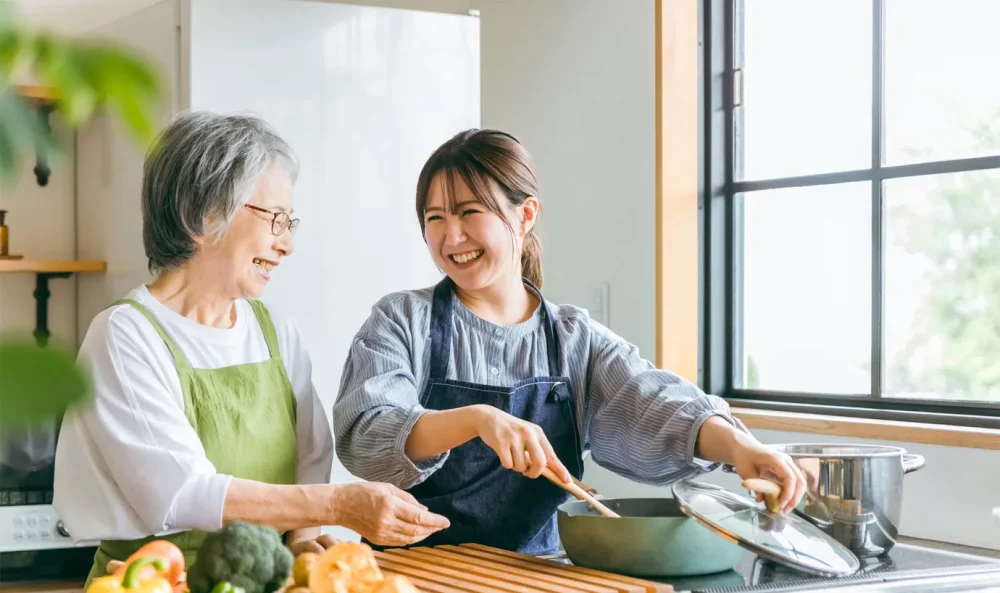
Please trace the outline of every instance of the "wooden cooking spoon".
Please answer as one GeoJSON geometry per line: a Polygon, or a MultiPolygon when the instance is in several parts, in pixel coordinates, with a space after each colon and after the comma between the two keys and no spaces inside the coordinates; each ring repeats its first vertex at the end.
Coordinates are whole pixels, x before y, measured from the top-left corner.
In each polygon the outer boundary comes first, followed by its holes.
{"type": "Polygon", "coordinates": [[[620,518],[620,516],[603,504],[587,491],[580,487],[576,481],[568,484],[561,480],[550,468],[547,467],[542,470],[542,475],[580,500],[588,502],[594,508],[604,516],[614,518],[620,518]]]}

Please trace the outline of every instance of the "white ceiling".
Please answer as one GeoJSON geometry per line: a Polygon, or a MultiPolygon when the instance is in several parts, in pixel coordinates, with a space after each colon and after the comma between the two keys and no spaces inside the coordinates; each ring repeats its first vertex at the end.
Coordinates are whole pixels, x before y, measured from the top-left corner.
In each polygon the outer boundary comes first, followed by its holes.
{"type": "Polygon", "coordinates": [[[131,12],[156,3],[162,0],[13,0],[13,4],[20,15],[34,26],[66,34],[80,34],[94,29],[106,23],[111,22],[131,12]]]}

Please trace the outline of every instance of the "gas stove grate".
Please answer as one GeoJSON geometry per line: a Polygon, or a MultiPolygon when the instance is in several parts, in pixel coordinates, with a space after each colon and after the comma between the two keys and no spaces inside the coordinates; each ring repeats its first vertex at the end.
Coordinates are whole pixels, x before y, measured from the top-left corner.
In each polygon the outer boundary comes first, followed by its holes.
{"type": "Polygon", "coordinates": [[[1000,566],[991,566],[978,565],[968,566],[882,572],[861,573],[850,576],[825,580],[814,578],[765,584],[705,589],[697,589],[695,593],[790,593],[804,591],[810,591],[854,585],[874,583],[884,583],[939,577],[996,573],[998,582],[1000,582],[1000,566]]]}

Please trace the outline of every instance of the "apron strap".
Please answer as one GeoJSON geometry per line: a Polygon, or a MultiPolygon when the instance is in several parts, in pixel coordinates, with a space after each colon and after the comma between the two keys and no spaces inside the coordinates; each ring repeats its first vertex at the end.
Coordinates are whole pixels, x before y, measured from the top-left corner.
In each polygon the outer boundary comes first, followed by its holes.
{"type": "Polygon", "coordinates": [[[261,301],[254,299],[247,299],[254,312],[263,333],[271,359],[280,359],[280,355],[276,330],[270,315],[266,307],[261,301]]]}
{"type": "MultiPolygon", "coordinates": [[[[430,377],[446,379],[451,352],[452,340],[453,281],[447,275],[434,289],[430,325],[431,347],[430,377]]],[[[524,277],[523,282],[537,295],[541,304],[542,323],[546,338],[548,361],[548,374],[556,377],[559,373],[559,343],[555,328],[553,315],[547,302],[539,289],[524,277]]]]}
{"type": "Polygon", "coordinates": [[[109,306],[123,305],[127,305],[132,307],[138,311],[148,320],[167,346],[174,360],[175,368],[191,368],[184,355],[168,335],[163,327],[148,308],[136,301],[131,299],[120,299],[109,306]]]}
{"type": "Polygon", "coordinates": [[[436,285],[433,295],[430,325],[431,348],[430,377],[443,379],[447,377],[447,373],[452,343],[452,324],[453,285],[450,277],[446,277],[436,285]]]}
{"type": "Polygon", "coordinates": [[[548,360],[549,366],[548,371],[550,376],[559,376],[559,355],[560,351],[559,342],[555,328],[554,317],[548,303],[545,299],[541,291],[531,282],[526,278],[521,279],[529,288],[535,292],[540,301],[541,306],[542,320],[546,337],[548,360]]]}

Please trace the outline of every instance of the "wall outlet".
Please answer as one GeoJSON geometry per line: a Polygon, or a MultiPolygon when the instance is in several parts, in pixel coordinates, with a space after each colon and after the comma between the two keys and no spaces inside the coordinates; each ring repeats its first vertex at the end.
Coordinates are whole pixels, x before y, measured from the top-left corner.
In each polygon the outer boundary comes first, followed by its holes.
{"type": "Polygon", "coordinates": [[[589,311],[590,317],[606,327],[610,328],[610,282],[604,281],[597,281],[590,289],[590,304],[589,311]]]}

